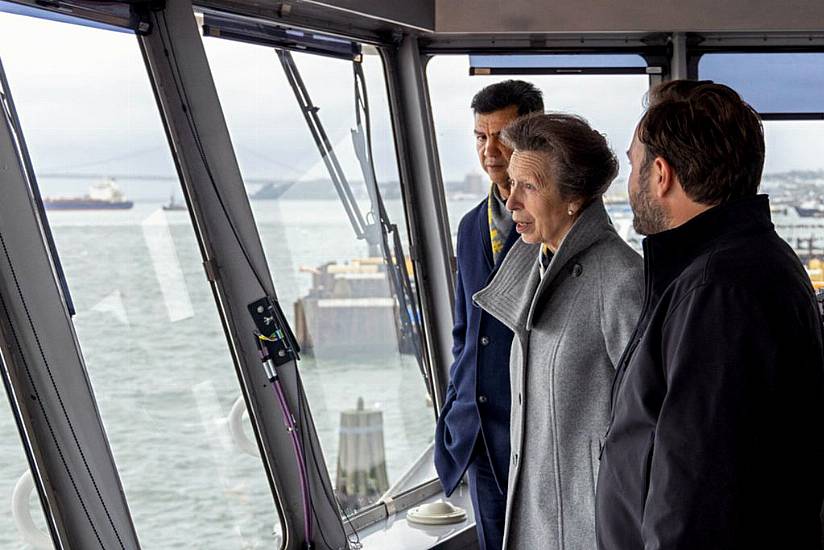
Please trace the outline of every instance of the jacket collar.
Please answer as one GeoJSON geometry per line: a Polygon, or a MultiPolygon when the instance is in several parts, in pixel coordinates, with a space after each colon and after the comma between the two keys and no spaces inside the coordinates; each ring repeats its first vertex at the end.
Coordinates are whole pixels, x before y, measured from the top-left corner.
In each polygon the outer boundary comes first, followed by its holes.
{"type": "Polygon", "coordinates": [[[587,206],[576,221],[553,256],[545,275],[542,279],[539,274],[538,259],[540,244],[528,244],[519,239],[507,254],[491,283],[473,296],[474,302],[500,320],[512,330],[517,332],[531,329],[536,307],[540,302],[541,296],[573,258],[603,238],[609,233],[615,233],[601,198],[587,206]]]}
{"type": "Polygon", "coordinates": [[[647,304],[655,303],[664,291],[681,273],[692,262],[723,238],[743,234],[772,230],[768,196],[763,194],[733,201],[713,207],[675,228],[645,238],[643,242],[647,296],[647,304]]]}

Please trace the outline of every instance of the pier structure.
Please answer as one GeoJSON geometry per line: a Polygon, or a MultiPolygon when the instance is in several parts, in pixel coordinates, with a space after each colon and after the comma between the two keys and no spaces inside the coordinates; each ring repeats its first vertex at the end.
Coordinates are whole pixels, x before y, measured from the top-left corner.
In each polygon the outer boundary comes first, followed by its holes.
{"type": "Polygon", "coordinates": [[[401,332],[396,301],[392,294],[382,258],[364,258],[341,264],[331,262],[312,270],[312,286],[308,294],[295,302],[295,331],[298,342],[304,352],[316,355],[337,355],[344,353],[396,354],[400,351],[398,343],[401,332]]]}

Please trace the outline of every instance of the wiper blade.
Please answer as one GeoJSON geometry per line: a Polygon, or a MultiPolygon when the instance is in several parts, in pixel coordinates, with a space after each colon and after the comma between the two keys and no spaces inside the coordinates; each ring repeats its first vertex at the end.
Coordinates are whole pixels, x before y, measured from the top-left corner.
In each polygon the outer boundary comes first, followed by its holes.
{"type": "Polygon", "coordinates": [[[319,108],[313,104],[299,71],[290,52],[285,50],[276,50],[279,59],[285,74],[298,102],[301,111],[308,126],[335,188],[358,239],[363,239],[367,237],[367,226],[359,209],[351,188],[346,178],[333,147],[325,131],[318,115],[319,108]]]}
{"type": "Polygon", "coordinates": [[[401,324],[401,349],[411,351],[415,356],[429,395],[433,395],[433,387],[423,360],[419,327],[421,318],[411,279],[407,267],[401,239],[397,226],[390,222],[377,181],[373,161],[371,135],[371,123],[368,99],[363,71],[361,64],[353,61],[355,89],[356,129],[352,130],[353,145],[371,201],[371,214],[380,230],[382,255],[389,271],[389,279],[398,304],[398,312],[401,324]],[[392,233],[392,246],[388,240],[392,233]]]}
{"type": "Polygon", "coordinates": [[[357,238],[368,241],[370,255],[381,255],[385,262],[391,290],[398,303],[398,312],[400,324],[399,349],[405,353],[411,353],[415,356],[429,395],[434,395],[431,380],[424,362],[420,334],[421,318],[398,229],[390,220],[384,204],[376,178],[372,154],[370,110],[362,66],[358,61],[353,61],[356,128],[352,130],[353,144],[371,203],[371,208],[367,216],[363,216],[335,152],[318,115],[319,108],[313,104],[291,53],[285,50],[276,50],[278,57],[340,200],[348,217],[357,238]]]}

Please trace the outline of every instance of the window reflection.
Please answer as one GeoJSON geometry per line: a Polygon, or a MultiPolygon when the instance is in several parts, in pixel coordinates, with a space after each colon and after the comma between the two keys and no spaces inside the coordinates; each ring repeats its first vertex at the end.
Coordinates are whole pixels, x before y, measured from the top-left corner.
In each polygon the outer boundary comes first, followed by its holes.
{"type": "MultiPolygon", "coordinates": [[[[300,110],[274,49],[213,38],[203,39],[243,176],[247,183],[255,217],[277,292],[303,351],[299,365],[330,476],[343,510],[348,514],[376,501],[384,492],[407,477],[432,440],[434,418],[413,346],[403,336],[402,307],[377,239],[358,239],[300,110]],[[267,195],[259,182],[268,179],[284,191],[276,196],[267,195]]],[[[293,53],[294,60],[358,205],[367,225],[377,219],[352,139],[356,126],[353,67],[350,61],[293,53]]],[[[403,249],[407,249],[406,227],[381,58],[367,49],[362,63],[371,111],[373,155],[377,182],[390,221],[397,225],[403,249]]],[[[420,460],[427,468],[431,460],[420,460]]],[[[389,255],[395,263],[395,250],[389,255]]]]}
{"type": "MultiPolygon", "coordinates": [[[[171,195],[181,202],[180,188],[136,39],[131,35],[0,14],[0,48],[43,195],[47,198],[48,216],[76,308],[74,325],[142,548],[273,548],[278,544],[280,527],[269,486],[260,459],[246,453],[235,443],[227,417],[241,393],[211,292],[205,278],[193,230],[186,210],[164,209],[171,195]]],[[[22,471],[14,453],[0,465],[4,490],[22,471]]],[[[7,437],[0,446],[4,455],[19,446],[19,438],[7,437]]],[[[11,528],[0,530],[0,541],[15,536],[11,528]]]]}

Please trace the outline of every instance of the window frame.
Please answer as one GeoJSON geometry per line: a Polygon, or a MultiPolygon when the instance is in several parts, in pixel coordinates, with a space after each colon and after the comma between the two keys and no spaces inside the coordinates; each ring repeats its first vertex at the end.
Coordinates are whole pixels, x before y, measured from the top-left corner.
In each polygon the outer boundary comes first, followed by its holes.
{"type": "Polygon", "coordinates": [[[6,147],[0,150],[1,163],[9,167],[4,199],[0,205],[1,218],[15,231],[0,232],[8,265],[1,266],[8,281],[14,281],[17,294],[2,296],[0,363],[4,385],[52,541],[56,548],[66,548],[70,545],[136,547],[139,543],[132,518],[98,407],[62,287],[65,282],[61,277],[35,180],[30,178],[31,164],[9,89],[9,83],[4,77],[0,86],[5,96],[0,115],[0,135],[6,147]],[[60,364],[59,368],[50,367],[49,360],[60,364]]]}
{"type": "MultiPolygon", "coordinates": [[[[425,320],[427,313],[422,298],[422,279],[419,274],[423,272],[415,253],[418,248],[415,243],[418,233],[414,230],[416,220],[410,198],[409,177],[400,160],[402,148],[398,138],[397,102],[393,100],[389,79],[390,75],[387,65],[387,61],[391,48],[385,44],[369,44],[376,48],[380,56],[390,113],[396,156],[395,161],[398,165],[399,184],[402,192],[406,227],[409,240],[409,257],[416,263],[416,268],[410,277],[414,279],[417,288],[416,297],[418,308],[425,320]]],[[[433,495],[435,487],[441,487],[435,477],[394,496],[388,496],[346,517],[339,518],[346,525],[356,529],[360,529],[386,518],[398,511],[404,510],[433,495]],[[396,499],[404,507],[400,508],[395,503],[396,499]]],[[[419,327],[421,341],[422,361],[430,382],[433,378],[430,346],[426,345],[429,332],[425,321],[419,327]]],[[[225,38],[273,48],[269,33],[264,38],[251,34],[240,36],[236,35],[225,38]]],[[[316,51],[307,51],[296,38],[295,44],[278,44],[278,47],[319,55],[327,55],[316,51]]],[[[209,9],[209,14],[219,14],[220,21],[240,20],[236,15],[209,9]]],[[[323,32],[301,27],[302,31],[319,34],[323,32]]],[[[285,515],[280,517],[285,529],[288,519],[285,515]]],[[[368,44],[353,37],[349,39],[354,43],[368,44]]],[[[215,36],[208,29],[204,29],[207,36],[215,36]]],[[[279,26],[266,22],[266,26],[280,28],[279,26]]],[[[330,55],[330,57],[346,58],[346,56],[330,55]]],[[[176,155],[175,160],[180,169],[180,163],[176,155]]],[[[336,38],[347,39],[344,35],[336,38]]],[[[175,152],[180,147],[172,147],[175,152]]],[[[437,411],[433,402],[433,412],[437,411]]],[[[254,222],[250,216],[249,221],[254,222]]]]}

